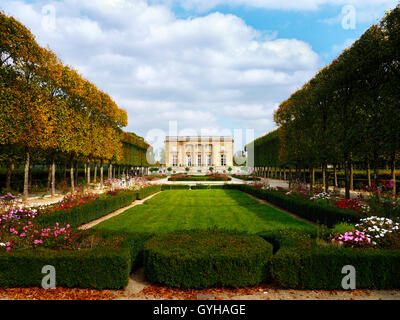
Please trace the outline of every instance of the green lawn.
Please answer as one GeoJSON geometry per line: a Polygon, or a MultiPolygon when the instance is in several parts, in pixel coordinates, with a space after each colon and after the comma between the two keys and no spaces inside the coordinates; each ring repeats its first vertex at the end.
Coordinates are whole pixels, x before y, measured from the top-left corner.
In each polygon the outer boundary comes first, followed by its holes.
{"type": "Polygon", "coordinates": [[[210,190],[176,190],[164,191],[146,202],[131,209],[94,227],[95,229],[146,232],[167,232],[179,230],[199,229],[203,230],[215,227],[222,229],[244,231],[251,233],[256,233],[267,230],[278,229],[291,229],[314,230],[314,226],[291,216],[279,210],[259,202],[245,193],[235,190],[223,190],[214,189],[210,190]]]}

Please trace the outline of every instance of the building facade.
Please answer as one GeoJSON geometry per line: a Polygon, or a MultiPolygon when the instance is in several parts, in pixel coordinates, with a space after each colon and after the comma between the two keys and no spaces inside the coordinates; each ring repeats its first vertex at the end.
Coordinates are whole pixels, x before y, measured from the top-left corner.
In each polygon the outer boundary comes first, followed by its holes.
{"type": "Polygon", "coordinates": [[[233,137],[213,136],[187,136],[173,137],[167,136],[165,141],[166,151],[165,157],[167,168],[172,168],[175,173],[185,172],[185,168],[189,168],[191,173],[207,173],[212,166],[216,172],[227,172],[228,168],[233,166],[233,146],[234,142],[233,137]]]}

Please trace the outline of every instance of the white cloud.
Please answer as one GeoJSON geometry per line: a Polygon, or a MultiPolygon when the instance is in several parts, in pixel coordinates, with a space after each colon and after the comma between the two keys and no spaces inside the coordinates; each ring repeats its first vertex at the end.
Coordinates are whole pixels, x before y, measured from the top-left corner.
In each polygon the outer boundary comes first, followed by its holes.
{"type": "MultiPolygon", "coordinates": [[[[145,136],[150,129],[157,128],[167,131],[169,120],[177,120],[180,128],[206,129],[210,132],[219,132],[226,128],[255,128],[257,137],[274,127],[272,110],[296,88],[300,86],[316,72],[320,62],[318,56],[307,43],[294,39],[281,39],[273,37],[265,37],[263,31],[256,30],[234,15],[215,13],[196,18],[178,19],[169,7],[163,5],[149,4],[145,1],[111,0],[65,0],[52,3],[56,10],[56,30],[43,29],[41,10],[48,1],[16,1],[6,0],[2,5],[3,9],[29,27],[43,46],[48,45],[67,63],[78,69],[82,74],[112,96],[119,105],[129,112],[129,129],[145,136]]],[[[311,8],[316,1],[308,1],[311,8]]]]}

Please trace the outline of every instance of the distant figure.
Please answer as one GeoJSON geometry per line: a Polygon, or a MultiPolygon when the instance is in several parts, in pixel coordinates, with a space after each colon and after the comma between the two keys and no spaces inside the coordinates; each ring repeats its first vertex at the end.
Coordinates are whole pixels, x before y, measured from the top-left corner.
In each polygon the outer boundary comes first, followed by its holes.
{"type": "Polygon", "coordinates": [[[124,171],[123,170],[121,177],[123,187],[124,186],[126,185],[126,176],[124,171]]]}

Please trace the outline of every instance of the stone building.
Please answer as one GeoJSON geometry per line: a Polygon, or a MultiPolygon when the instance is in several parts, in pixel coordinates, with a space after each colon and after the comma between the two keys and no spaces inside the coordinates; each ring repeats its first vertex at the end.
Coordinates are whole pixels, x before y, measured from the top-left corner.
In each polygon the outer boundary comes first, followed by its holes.
{"type": "Polygon", "coordinates": [[[216,172],[228,172],[228,168],[233,166],[233,146],[234,142],[233,137],[213,136],[181,136],[175,137],[167,136],[165,141],[166,147],[165,152],[166,168],[172,168],[175,173],[183,173],[187,167],[190,168],[190,173],[207,173],[212,166],[216,172]]]}

